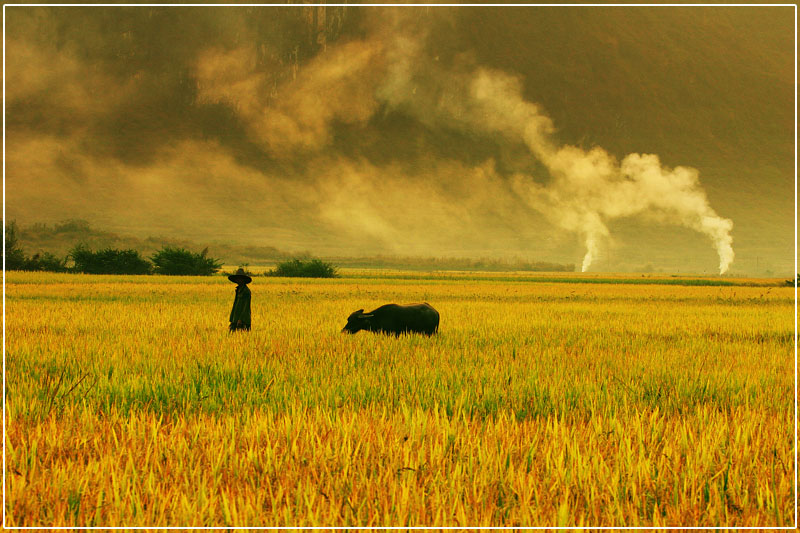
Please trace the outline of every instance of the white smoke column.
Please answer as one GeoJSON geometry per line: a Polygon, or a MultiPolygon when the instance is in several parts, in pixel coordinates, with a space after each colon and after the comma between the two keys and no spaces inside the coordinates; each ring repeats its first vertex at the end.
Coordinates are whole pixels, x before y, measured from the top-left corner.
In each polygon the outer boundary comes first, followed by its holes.
{"type": "Polygon", "coordinates": [[[581,234],[587,250],[582,263],[582,271],[587,271],[598,253],[601,242],[610,236],[606,222],[617,218],[640,215],[691,228],[708,236],[713,242],[720,259],[720,274],[726,273],[734,258],[731,233],[733,225],[731,220],[719,217],[711,207],[698,179],[698,170],[686,167],[666,168],[661,165],[657,155],[629,154],[620,162],[600,147],[588,151],[572,146],[555,147],[550,137],[553,127],[549,118],[542,114],[537,106],[522,99],[519,81],[504,73],[481,69],[474,75],[470,91],[471,101],[466,106],[472,125],[524,142],[535,156],[548,170],[552,179],[546,186],[539,185],[529,176],[515,175],[514,188],[529,204],[562,228],[581,234]]]}
{"type": "Polygon", "coordinates": [[[719,271],[721,275],[726,272],[734,260],[731,233],[734,223],[729,219],[720,217],[710,206],[705,193],[699,183],[699,173],[695,168],[677,167],[671,170],[661,166],[657,156],[651,155],[630,154],[622,161],[621,170],[622,178],[632,183],[637,195],[635,204],[628,209],[635,209],[637,213],[653,210],[671,218],[673,222],[693,229],[708,236],[712,241],[720,259],[719,271]]]}

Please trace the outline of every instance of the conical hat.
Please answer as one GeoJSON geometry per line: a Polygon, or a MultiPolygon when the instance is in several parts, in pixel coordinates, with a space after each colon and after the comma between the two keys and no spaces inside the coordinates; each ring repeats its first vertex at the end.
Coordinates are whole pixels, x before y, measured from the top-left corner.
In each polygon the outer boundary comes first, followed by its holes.
{"type": "Polygon", "coordinates": [[[244,273],[244,269],[240,267],[235,274],[227,276],[229,280],[235,283],[243,283],[247,284],[251,282],[252,278],[244,273]]]}

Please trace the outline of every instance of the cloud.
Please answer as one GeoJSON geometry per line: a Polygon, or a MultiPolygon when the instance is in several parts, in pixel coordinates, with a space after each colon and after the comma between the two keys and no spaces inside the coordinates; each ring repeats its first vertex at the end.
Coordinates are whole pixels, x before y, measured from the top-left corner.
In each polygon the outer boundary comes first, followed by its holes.
{"type": "Polygon", "coordinates": [[[333,19],[306,17],[306,8],[272,8],[258,11],[95,8],[75,11],[44,8],[14,8],[7,44],[9,143],[7,157],[11,212],[35,220],[38,212],[61,218],[83,217],[120,226],[231,238],[242,236],[288,247],[432,254],[445,250],[528,250],[563,232],[577,235],[584,247],[582,269],[588,270],[612,237],[611,223],[635,217],[652,223],[680,225],[708,236],[719,256],[721,273],[733,263],[732,222],[712,210],[695,168],[663,166],[658,156],[632,153],[619,159],[600,147],[586,149],[559,142],[557,126],[541,106],[526,96],[526,77],[482,64],[474,50],[462,50],[446,36],[460,24],[456,11],[405,9],[362,9],[321,43],[314,31],[335,26],[333,19]],[[46,199],[26,186],[27,182],[46,186],[46,199]],[[168,28],[182,29],[175,38],[168,28]]]}
{"type": "Polygon", "coordinates": [[[244,122],[251,137],[273,156],[279,158],[292,158],[299,152],[319,151],[330,142],[333,121],[349,124],[364,123],[372,117],[378,106],[374,93],[380,67],[380,52],[371,42],[351,42],[332,48],[329,53],[318,55],[296,72],[290,80],[279,81],[257,63],[255,50],[250,46],[228,51],[211,48],[200,53],[195,70],[198,86],[198,100],[202,103],[224,103],[233,107],[244,122]]]}

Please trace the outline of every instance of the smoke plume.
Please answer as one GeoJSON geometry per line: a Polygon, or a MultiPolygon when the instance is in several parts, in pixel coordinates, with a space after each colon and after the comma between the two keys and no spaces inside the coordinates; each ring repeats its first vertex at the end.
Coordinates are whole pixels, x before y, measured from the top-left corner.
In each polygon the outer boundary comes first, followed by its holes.
{"type": "Polygon", "coordinates": [[[470,131],[499,134],[511,141],[523,142],[531,155],[548,170],[550,180],[540,185],[531,175],[517,174],[513,176],[513,188],[528,204],[558,226],[581,236],[586,248],[581,269],[587,271],[610,233],[607,223],[611,220],[641,215],[653,220],[681,225],[700,232],[710,238],[719,256],[719,273],[725,273],[734,259],[731,233],[733,221],[718,216],[711,207],[699,181],[697,170],[689,167],[666,168],[661,165],[657,155],[629,154],[620,162],[602,148],[596,147],[588,151],[570,145],[558,146],[552,139],[554,124],[536,104],[523,99],[520,80],[506,73],[479,67],[467,72],[447,71],[433,66],[429,58],[420,54],[421,47],[406,44],[415,42],[404,37],[402,26],[391,32],[393,42],[385,46],[396,56],[390,64],[388,83],[378,91],[390,103],[416,112],[421,120],[430,120],[433,115],[441,122],[462,127],[470,131]],[[429,101],[420,105],[415,97],[421,84],[429,101]],[[425,68],[424,77],[419,68],[425,68]]]}

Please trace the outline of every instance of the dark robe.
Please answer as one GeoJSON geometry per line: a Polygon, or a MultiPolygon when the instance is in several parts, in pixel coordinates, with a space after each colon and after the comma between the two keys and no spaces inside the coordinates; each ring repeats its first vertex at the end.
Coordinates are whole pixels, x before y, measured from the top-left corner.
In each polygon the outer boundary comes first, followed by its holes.
{"type": "Polygon", "coordinates": [[[251,312],[250,307],[251,293],[246,284],[240,284],[236,286],[235,300],[230,315],[230,331],[241,330],[239,329],[251,330],[251,312]]]}

